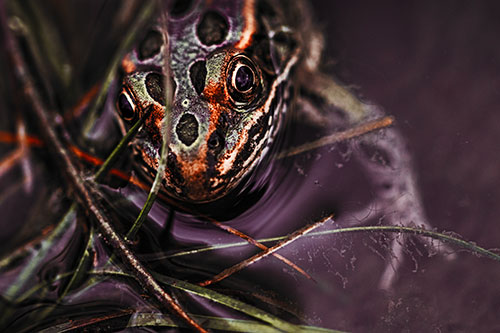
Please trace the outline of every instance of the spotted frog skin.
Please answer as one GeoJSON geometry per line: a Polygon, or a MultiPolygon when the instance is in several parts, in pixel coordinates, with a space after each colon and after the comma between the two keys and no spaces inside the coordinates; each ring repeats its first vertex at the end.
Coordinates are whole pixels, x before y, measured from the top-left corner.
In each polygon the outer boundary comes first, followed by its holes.
{"type": "Polygon", "coordinates": [[[178,1],[170,4],[167,25],[159,22],[147,32],[141,42],[122,61],[123,73],[122,88],[117,98],[117,109],[123,121],[129,125],[146,116],[145,124],[134,143],[147,175],[154,176],[160,157],[165,100],[167,93],[173,94],[170,119],[166,129],[169,138],[167,166],[163,176],[166,193],[175,199],[195,203],[209,202],[222,197],[237,185],[261,161],[268,155],[271,146],[280,131],[288,106],[293,72],[300,59],[299,34],[294,33],[301,5],[285,11],[284,1],[178,1]],[[165,56],[169,53],[170,83],[165,80],[165,56]],[[171,87],[172,92],[165,91],[164,87],[171,87]]]}
{"type": "MultiPolygon", "coordinates": [[[[282,131],[285,115],[294,112],[303,121],[330,132],[337,128],[344,128],[385,115],[378,107],[361,101],[349,90],[324,73],[322,62],[323,37],[312,21],[312,15],[306,3],[301,1],[271,0],[200,0],[169,2],[167,20],[161,19],[145,34],[134,50],[127,54],[122,63],[123,76],[121,88],[116,101],[116,109],[124,130],[144,116],[146,121],[132,144],[139,158],[139,169],[149,178],[153,178],[159,165],[165,100],[166,95],[173,95],[169,121],[164,129],[168,138],[168,154],[163,191],[172,198],[190,204],[207,203],[221,198],[237,187],[256,166],[265,162],[282,131]],[[166,79],[164,73],[171,73],[166,79]]],[[[344,225],[354,225],[376,216],[384,216],[384,223],[396,225],[415,225],[431,228],[425,217],[412,170],[411,159],[401,135],[394,126],[378,132],[363,135],[349,142],[355,156],[371,179],[375,190],[373,202],[343,220],[344,225]]],[[[381,287],[388,288],[401,261],[403,243],[396,238],[392,243],[393,255],[381,279],[381,287]]]]}

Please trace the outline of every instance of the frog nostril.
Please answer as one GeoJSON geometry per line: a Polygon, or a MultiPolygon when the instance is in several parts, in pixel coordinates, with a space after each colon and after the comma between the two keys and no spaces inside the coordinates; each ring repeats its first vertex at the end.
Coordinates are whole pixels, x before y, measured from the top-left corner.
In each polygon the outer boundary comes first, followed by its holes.
{"type": "Polygon", "coordinates": [[[214,131],[211,135],[207,143],[209,149],[216,155],[220,153],[221,152],[224,145],[224,139],[222,135],[217,131],[214,131]]]}
{"type": "Polygon", "coordinates": [[[195,117],[191,114],[185,113],[180,119],[176,127],[176,132],[177,136],[181,142],[188,146],[192,145],[196,140],[198,136],[198,122],[195,117]]]}

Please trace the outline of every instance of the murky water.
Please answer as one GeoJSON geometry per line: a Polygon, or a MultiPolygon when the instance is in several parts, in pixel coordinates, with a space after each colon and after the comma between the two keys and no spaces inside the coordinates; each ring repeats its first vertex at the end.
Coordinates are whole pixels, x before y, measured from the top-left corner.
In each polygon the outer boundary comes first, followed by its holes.
{"type": "MultiPolygon", "coordinates": [[[[405,262],[391,291],[380,291],[378,284],[391,252],[387,247],[393,235],[358,233],[304,237],[280,250],[279,254],[291,260],[314,278],[314,283],[274,257],[268,257],[214,285],[212,289],[253,305],[290,322],[344,330],[387,331],[443,329],[499,328],[493,313],[497,308],[498,287],[488,283],[480,283],[483,275],[499,276],[497,263],[465,254],[454,261],[448,261],[439,256],[428,257],[428,252],[418,238],[408,237],[405,249],[405,262]],[[464,292],[457,297],[455,291],[463,288],[464,292]]],[[[90,226],[85,209],[80,207],[61,222],[71,205],[71,197],[57,164],[45,148],[34,147],[26,158],[31,168],[32,181],[27,181],[20,162],[0,175],[1,241],[0,252],[5,260],[1,262],[0,289],[2,293],[3,323],[10,331],[35,331],[74,320],[84,322],[122,312],[120,316],[94,324],[90,329],[117,330],[142,320],[128,311],[132,309],[144,313],[158,312],[155,301],[146,296],[137,283],[127,276],[109,276],[105,279],[95,271],[105,268],[110,256],[110,248],[90,226]],[[65,290],[70,282],[67,273],[77,269],[91,234],[94,238],[89,256],[71,290],[65,290]],[[18,257],[12,252],[25,245],[18,257]],[[34,239],[33,246],[24,244],[34,239]],[[43,260],[35,259],[43,253],[43,260]]],[[[228,197],[212,204],[194,208],[256,239],[284,236],[329,214],[335,214],[335,222],[329,221],[315,231],[333,230],[342,226],[353,212],[365,206],[375,196],[371,182],[344,143],[275,161],[271,157],[228,197]]],[[[158,199],[132,247],[134,252],[152,271],[192,283],[198,283],[259,252],[254,246],[243,244],[241,239],[213,225],[205,218],[171,207],[158,199]],[[238,244],[226,248],[186,254],[181,251],[233,243],[238,244]]],[[[82,91],[89,88],[111,56],[114,45],[107,45],[105,40],[112,39],[115,28],[105,33],[103,17],[113,17],[112,2],[83,10],[96,25],[90,31],[83,23],[76,27],[70,24],[73,8],[69,5],[47,9],[57,26],[67,27],[61,37],[68,45],[75,68],[74,76],[81,78],[82,91]],[[81,43],[72,43],[79,34],[86,40],[92,41],[92,48],[84,51],[81,43]],[[86,54],[86,61],[76,62],[77,54],[86,54]]],[[[398,123],[409,132],[410,145],[416,150],[417,170],[423,172],[424,202],[434,225],[439,229],[456,230],[467,238],[485,242],[486,247],[494,247],[499,237],[484,237],[466,227],[463,219],[456,225],[441,222],[447,218],[442,207],[453,216],[455,209],[467,211],[467,200],[450,208],[438,176],[429,177],[434,168],[443,169],[448,163],[433,166],[425,157],[430,147],[429,139],[419,137],[422,131],[412,129],[413,124],[419,124],[417,113],[396,113],[397,102],[387,102],[389,111],[402,119],[398,123]]],[[[145,201],[147,192],[115,178],[110,184],[101,186],[102,201],[118,230],[124,234],[137,216],[145,201]]],[[[347,52],[330,45],[328,51],[342,58],[344,51],[374,73],[383,61],[371,62],[359,55],[365,51],[359,44],[363,34],[338,13],[327,18],[318,1],[316,10],[329,30],[327,41],[347,47],[347,52]]],[[[38,134],[37,125],[28,112],[17,112],[26,107],[16,89],[16,84],[3,84],[0,117],[0,132],[16,133],[17,114],[23,115],[29,133],[38,134]]],[[[246,319],[250,317],[208,300],[169,288],[189,313],[226,318],[246,319]]],[[[394,101],[392,95],[381,88],[356,65],[350,66],[348,60],[337,67],[343,76],[359,76],[362,92],[374,92],[376,102],[394,101]]],[[[295,119],[291,119],[280,145],[290,147],[323,135],[295,119]]],[[[103,158],[119,139],[118,130],[109,131],[109,142],[92,142],[87,151],[103,158]]],[[[367,20],[384,34],[388,28],[382,21],[366,17],[347,5],[336,5],[337,12],[345,11],[352,19],[367,20]]],[[[15,144],[2,142],[0,146],[0,160],[15,149],[15,144]]],[[[415,20],[414,26],[423,29],[420,19],[405,7],[397,10],[415,20]]],[[[431,7],[434,13],[443,13],[444,7],[421,6],[418,12],[424,15],[431,7]]],[[[126,158],[117,164],[125,171],[133,171],[131,164],[126,158]]],[[[396,38],[385,47],[395,50],[408,44],[398,42],[396,38]]],[[[68,126],[71,135],[78,136],[79,125],[68,126]]],[[[74,105],[69,96],[67,101],[56,101],[63,105],[74,105]]],[[[485,229],[495,230],[493,222],[486,222],[485,229]]],[[[478,9],[475,15],[485,15],[486,9],[478,9]]],[[[373,74],[379,80],[385,80],[385,75],[373,74]]],[[[498,195],[498,190],[490,189],[490,196],[498,195]]],[[[152,331],[166,329],[153,324],[152,331]]],[[[480,138],[480,134],[468,133],[471,138],[480,138]]],[[[442,148],[446,140],[437,138],[442,148]]],[[[458,57],[457,64],[467,64],[458,57]]],[[[452,41],[454,34],[444,36],[452,41]]],[[[423,87],[419,93],[427,96],[423,87]]],[[[93,167],[84,164],[89,172],[93,167]]],[[[490,181],[498,183],[498,176],[490,181]]],[[[463,123],[468,119],[464,112],[463,123]]]]}

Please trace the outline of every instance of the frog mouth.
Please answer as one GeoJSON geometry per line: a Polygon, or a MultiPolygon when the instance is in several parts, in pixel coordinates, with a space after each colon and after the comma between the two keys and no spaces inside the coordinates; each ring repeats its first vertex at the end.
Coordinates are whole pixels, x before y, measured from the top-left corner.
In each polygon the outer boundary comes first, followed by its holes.
{"type": "Polygon", "coordinates": [[[194,203],[204,203],[214,201],[221,198],[235,186],[234,182],[229,179],[221,178],[214,167],[215,159],[205,145],[195,159],[184,159],[172,151],[168,155],[166,168],[164,177],[166,181],[167,192],[177,199],[194,203]]]}

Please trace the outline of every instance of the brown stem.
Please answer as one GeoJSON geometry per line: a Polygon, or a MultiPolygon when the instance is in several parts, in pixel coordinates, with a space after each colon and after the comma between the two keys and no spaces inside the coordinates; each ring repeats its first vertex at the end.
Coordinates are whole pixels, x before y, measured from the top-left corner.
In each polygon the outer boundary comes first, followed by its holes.
{"type": "Polygon", "coordinates": [[[380,129],[391,126],[394,122],[394,118],[390,116],[385,117],[362,123],[348,129],[328,135],[317,140],[280,152],[275,158],[279,159],[292,156],[324,146],[354,138],[371,132],[380,129]]]}
{"type": "Polygon", "coordinates": [[[207,286],[214,283],[218,282],[243,269],[263,258],[274,253],[276,251],[289,244],[305,234],[311,231],[324,223],[333,217],[333,215],[331,215],[311,225],[308,225],[296,231],[291,234],[285,239],[277,244],[235,265],[224,270],[220,273],[215,276],[211,279],[199,283],[200,286],[207,286]]]}
{"type": "Polygon", "coordinates": [[[96,221],[105,239],[122,260],[133,272],[143,287],[148,291],[166,308],[171,310],[199,332],[207,332],[193,320],[168,293],[164,291],[126,245],[122,237],[115,231],[108,218],[102,213],[103,209],[95,199],[95,194],[88,182],[83,180],[67,149],[63,145],[56,132],[53,124],[28,72],[20,51],[18,44],[8,27],[7,16],[5,10],[4,1],[1,2],[0,15],[5,36],[5,44],[13,63],[16,75],[23,87],[26,96],[31,105],[45,141],[50,144],[50,149],[55,160],[59,162],[65,174],[78,201],[96,221]]]}

